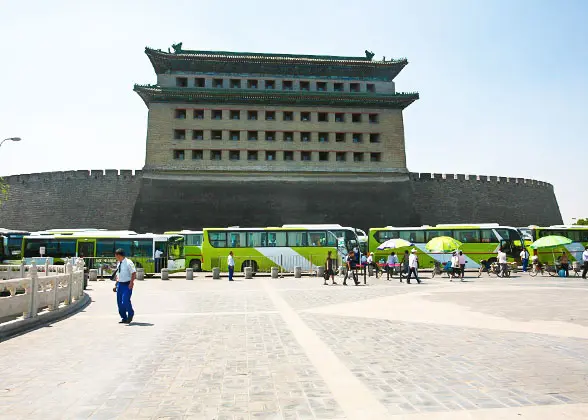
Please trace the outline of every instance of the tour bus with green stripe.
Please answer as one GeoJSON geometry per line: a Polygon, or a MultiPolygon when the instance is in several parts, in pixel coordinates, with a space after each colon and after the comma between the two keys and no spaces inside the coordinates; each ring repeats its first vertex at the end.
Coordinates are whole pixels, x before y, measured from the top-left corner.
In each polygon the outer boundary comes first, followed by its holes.
{"type": "Polygon", "coordinates": [[[165,266],[171,272],[181,271],[185,269],[184,248],[184,237],[180,235],[170,235],[138,234],[132,231],[117,231],[97,230],[95,231],[83,231],[54,234],[43,232],[32,234],[23,238],[22,245],[22,252],[25,260],[41,257],[48,257],[56,264],[63,264],[67,258],[83,258],[88,269],[97,268],[103,276],[111,274],[116,265],[114,254],[116,249],[123,249],[127,257],[132,260],[137,268],[143,268],[148,276],[165,266]],[[157,268],[155,262],[155,252],[158,249],[163,251],[162,263],[157,268]]]}
{"type": "MultiPolygon", "coordinates": [[[[546,227],[532,225],[525,228],[521,228],[527,232],[532,242],[543,237],[555,235],[565,237],[573,241],[572,243],[552,249],[539,249],[538,253],[540,261],[552,261],[553,255],[558,256],[565,251],[569,256],[570,261],[582,261],[582,254],[588,245],[588,226],[582,225],[554,225],[546,227]]],[[[534,251],[530,251],[532,255],[534,251]]]]}
{"type": "Polygon", "coordinates": [[[0,228],[0,263],[9,264],[20,264],[22,257],[22,243],[23,237],[30,234],[30,232],[10,229],[0,228]]]}
{"type": "Polygon", "coordinates": [[[186,268],[191,268],[195,271],[202,271],[202,249],[203,231],[185,230],[180,231],[166,231],[165,234],[169,234],[182,235],[184,238],[184,247],[186,268]]]}
{"type": "Polygon", "coordinates": [[[426,243],[435,237],[444,236],[454,238],[462,243],[459,249],[466,257],[466,267],[470,268],[479,267],[481,259],[490,262],[497,261],[497,253],[500,248],[506,253],[509,261],[520,261],[520,254],[523,244],[519,230],[514,227],[492,224],[441,224],[434,226],[425,225],[420,227],[396,227],[390,226],[379,228],[370,228],[369,233],[369,250],[374,253],[376,261],[385,260],[391,252],[395,252],[401,261],[405,250],[411,251],[415,247],[419,257],[419,264],[421,268],[433,268],[435,260],[441,263],[447,262],[451,256],[451,252],[431,252],[426,249],[426,243]],[[403,239],[414,245],[391,250],[377,250],[378,246],[387,240],[395,238],[403,239]]]}
{"type": "Polygon", "coordinates": [[[227,269],[227,259],[229,252],[234,251],[235,271],[243,271],[247,267],[252,267],[254,272],[266,272],[275,266],[284,271],[290,272],[299,265],[304,271],[311,271],[324,264],[327,258],[328,252],[331,251],[331,258],[340,264],[342,256],[346,254],[347,250],[359,246],[357,235],[352,228],[343,228],[343,235],[339,237],[327,228],[321,227],[276,227],[254,228],[228,227],[230,228],[204,228],[203,233],[202,251],[203,255],[203,270],[208,271],[217,266],[223,271],[227,269]]]}

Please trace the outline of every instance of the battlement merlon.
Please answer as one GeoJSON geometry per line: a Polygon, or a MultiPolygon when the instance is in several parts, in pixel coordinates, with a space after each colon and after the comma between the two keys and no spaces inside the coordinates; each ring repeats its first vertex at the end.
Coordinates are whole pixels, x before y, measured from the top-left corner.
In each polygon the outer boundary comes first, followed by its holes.
{"type": "Polygon", "coordinates": [[[342,78],[364,80],[392,81],[408,63],[406,58],[384,61],[372,61],[366,52],[366,57],[357,57],[259,53],[241,52],[181,50],[174,52],[167,52],[146,47],[145,52],[152,64],[156,74],[183,73],[189,73],[202,74],[206,73],[229,74],[246,74],[259,77],[277,76],[319,78],[342,78]]]}
{"type": "Polygon", "coordinates": [[[257,104],[265,106],[279,106],[283,105],[296,106],[319,106],[352,107],[382,109],[404,109],[420,98],[418,93],[371,94],[361,93],[317,92],[283,91],[267,90],[185,88],[163,87],[156,85],[134,85],[134,91],[138,93],[148,107],[150,103],[196,103],[257,104]]]}

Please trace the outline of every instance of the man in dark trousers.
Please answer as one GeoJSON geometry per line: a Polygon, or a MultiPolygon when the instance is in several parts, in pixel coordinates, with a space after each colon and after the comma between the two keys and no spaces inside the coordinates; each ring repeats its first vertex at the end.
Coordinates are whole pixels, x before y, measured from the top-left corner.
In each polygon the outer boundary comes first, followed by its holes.
{"type": "Polygon", "coordinates": [[[121,320],[119,323],[124,324],[129,324],[132,322],[134,315],[134,311],[131,302],[132,291],[134,286],[134,282],[136,277],[136,270],[133,262],[125,257],[125,252],[121,249],[117,249],[115,252],[115,257],[118,262],[116,273],[117,280],[115,288],[117,295],[117,301],[119,313],[121,320]]]}
{"type": "Polygon", "coordinates": [[[346,280],[347,282],[347,278],[351,275],[351,276],[354,281],[355,285],[358,285],[359,283],[357,275],[357,260],[356,260],[354,251],[350,251],[347,258],[347,270],[344,278],[343,285],[347,285],[346,280]]]}

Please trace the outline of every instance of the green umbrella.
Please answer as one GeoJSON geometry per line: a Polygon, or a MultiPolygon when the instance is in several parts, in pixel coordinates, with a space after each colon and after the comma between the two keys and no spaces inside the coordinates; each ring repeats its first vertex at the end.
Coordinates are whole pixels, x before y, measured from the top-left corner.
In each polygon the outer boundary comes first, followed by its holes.
{"type": "Polygon", "coordinates": [[[554,235],[549,235],[551,236],[546,236],[539,239],[532,243],[530,246],[532,249],[547,248],[555,248],[561,246],[567,245],[572,243],[573,241],[568,238],[562,236],[554,235]]]}
{"type": "Polygon", "coordinates": [[[431,252],[452,252],[460,248],[462,243],[451,237],[445,236],[440,236],[432,239],[425,245],[426,249],[431,252]]]}

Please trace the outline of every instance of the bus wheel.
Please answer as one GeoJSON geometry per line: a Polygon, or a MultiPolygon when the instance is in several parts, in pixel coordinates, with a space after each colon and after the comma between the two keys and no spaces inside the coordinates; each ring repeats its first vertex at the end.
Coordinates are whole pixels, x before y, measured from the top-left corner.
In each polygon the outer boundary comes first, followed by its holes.
{"type": "Polygon", "coordinates": [[[193,270],[193,271],[198,272],[202,271],[201,266],[201,261],[199,260],[192,260],[190,266],[193,270]]]}
{"type": "Polygon", "coordinates": [[[248,261],[244,261],[242,265],[242,270],[240,271],[244,272],[246,267],[252,267],[253,274],[254,276],[257,271],[258,267],[256,262],[252,260],[246,260],[248,261]]]}

